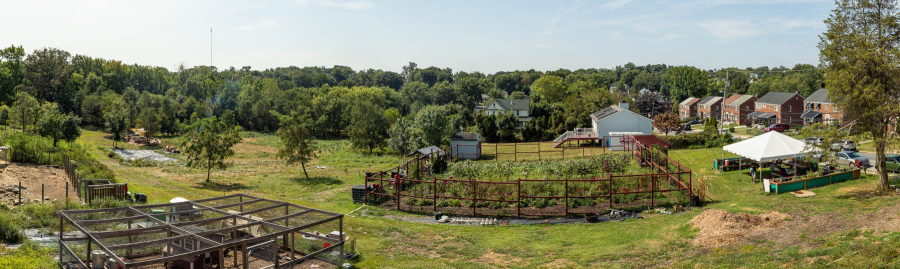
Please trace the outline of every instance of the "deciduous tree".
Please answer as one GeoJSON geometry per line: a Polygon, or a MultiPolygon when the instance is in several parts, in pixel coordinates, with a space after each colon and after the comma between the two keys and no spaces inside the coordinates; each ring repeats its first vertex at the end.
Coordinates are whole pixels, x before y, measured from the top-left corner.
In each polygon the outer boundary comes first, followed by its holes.
{"type": "Polygon", "coordinates": [[[873,138],[876,155],[876,169],[882,190],[888,190],[888,174],[885,155],[890,126],[896,126],[897,115],[900,114],[900,106],[897,102],[900,97],[900,36],[900,18],[897,0],[842,0],[836,2],[837,6],[825,22],[828,30],[820,36],[820,58],[826,69],[825,75],[830,97],[843,112],[855,118],[860,130],[869,130],[873,138]]]}
{"type": "Polygon", "coordinates": [[[312,121],[304,116],[304,114],[293,110],[290,115],[282,115],[272,111],[272,113],[278,117],[280,121],[280,127],[277,132],[281,141],[283,146],[278,152],[276,156],[285,161],[287,165],[300,163],[305,176],[308,181],[309,177],[304,165],[316,156],[317,145],[312,135],[312,121]]]}
{"type": "Polygon", "coordinates": [[[657,114],[654,118],[653,126],[660,131],[665,133],[666,137],[669,132],[678,130],[680,127],[680,120],[677,114],[673,113],[665,113],[661,114],[657,114]]]}
{"type": "Polygon", "coordinates": [[[388,131],[390,124],[384,116],[384,112],[368,102],[362,102],[355,105],[351,114],[352,119],[348,131],[352,145],[356,148],[367,148],[372,153],[374,149],[382,147],[386,144],[386,140],[388,136],[388,131]]]}
{"type": "Polygon", "coordinates": [[[119,101],[112,105],[104,114],[105,126],[107,131],[110,132],[114,141],[114,148],[117,148],[117,142],[122,139],[122,134],[127,128],[127,122],[128,112],[125,106],[124,102],[119,101]]]}
{"type": "Polygon", "coordinates": [[[224,170],[231,165],[224,160],[234,155],[233,146],[241,141],[240,131],[241,127],[232,127],[213,116],[212,117],[200,119],[192,125],[184,126],[186,132],[183,136],[181,146],[187,160],[187,166],[192,167],[200,167],[207,168],[207,182],[210,182],[211,169],[215,168],[224,170]]]}

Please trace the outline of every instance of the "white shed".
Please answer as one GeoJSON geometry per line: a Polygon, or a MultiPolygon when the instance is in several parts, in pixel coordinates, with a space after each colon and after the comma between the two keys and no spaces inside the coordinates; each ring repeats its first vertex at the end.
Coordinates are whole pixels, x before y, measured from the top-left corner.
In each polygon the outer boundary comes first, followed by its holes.
{"type": "Polygon", "coordinates": [[[592,127],[598,138],[603,139],[603,145],[609,146],[609,136],[612,136],[612,133],[620,133],[624,132],[646,134],[652,134],[653,128],[652,124],[653,120],[638,114],[629,110],[625,107],[618,105],[613,105],[608,108],[601,110],[590,115],[592,119],[592,127]]]}
{"type": "Polygon", "coordinates": [[[481,155],[481,146],[482,138],[480,134],[476,133],[472,133],[458,132],[450,136],[450,143],[452,154],[458,158],[465,159],[478,159],[481,155]]]}
{"type": "Polygon", "coordinates": [[[625,150],[621,141],[624,136],[639,135],[645,135],[645,133],[637,132],[609,132],[608,146],[609,150],[614,151],[621,151],[625,150]]]}

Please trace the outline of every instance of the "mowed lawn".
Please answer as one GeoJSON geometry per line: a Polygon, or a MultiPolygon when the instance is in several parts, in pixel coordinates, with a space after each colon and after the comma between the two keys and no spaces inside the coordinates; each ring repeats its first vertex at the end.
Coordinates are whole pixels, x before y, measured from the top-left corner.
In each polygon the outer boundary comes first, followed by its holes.
{"type": "MultiPolygon", "coordinates": [[[[861,234],[862,239],[844,240],[846,233],[808,239],[810,245],[817,244],[818,249],[747,240],[728,247],[707,248],[690,243],[697,232],[687,222],[702,211],[694,208],[677,215],[645,214],[645,219],[592,224],[537,225],[475,227],[425,224],[397,220],[397,216],[412,216],[408,213],[369,208],[383,217],[361,216],[355,213],[345,218],[345,230],[356,239],[361,258],[352,262],[360,268],[550,268],[659,267],[725,267],[816,267],[842,257],[848,262],[873,260],[847,243],[852,243],[883,247],[893,245],[876,243],[893,234],[861,234]]],[[[381,153],[370,154],[351,149],[349,140],[320,140],[318,157],[306,166],[311,179],[307,180],[299,166],[286,166],[274,157],[279,145],[277,136],[246,132],[244,141],[235,147],[236,155],[229,159],[235,165],[224,171],[214,170],[210,182],[206,183],[206,169],[185,168],[183,163],[142,167],[121,164],[106,155],[100,147],[112,147],[106,134],[85,130],[80,141],[91,145],[97,157],[114,170],[119,182],[128,182],[132,192],[146,193],[152,203],[164,203],[175,197],[198,199],[234,193],[245,193],[346,214],[358,208],[350,199],[350,187],[363,183],[363,172],[382,170],[399,164],[400,157],[381,153]],[[315,169],[316,164],[327,168],[315,169]]],[[[858,213],[872,212],[897,203],[897,196],[872,195],[878,183],[874,176],[816,189],[816,198],[797,198],[789,194],[769,195],[763,193],[761,184],[752,184],[745,172],[732,171],[720,174],[710,173],[712,202],[705,207],[738,212],[760,213],[778,211],[802,218],[823,214],[840,214],[851,220],[858,213]]],[[[712,159],[722,157],[722,149],[672,150],[670,156],[695,171],[712,167],[712,159]]]]}

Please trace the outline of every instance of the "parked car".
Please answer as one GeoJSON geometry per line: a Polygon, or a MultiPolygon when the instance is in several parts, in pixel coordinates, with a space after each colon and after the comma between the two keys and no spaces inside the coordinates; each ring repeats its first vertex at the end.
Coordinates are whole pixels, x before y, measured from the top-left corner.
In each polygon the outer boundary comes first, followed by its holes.
{"type": "Polygon", "coordinates": [[[691,125],[689,124],[685,124],[683,125],[682,126],[682,131],[691,131],[692,129],[691,125]]]}
{"type": "Polygon", "coordinates": [[[850,140],[842,140],[839,142],[841,145],[841,149],[847,151],[858,151],[854,142],[850,140]]]}
{"type": "Polygon", "coordinates": [[[864,168],[864,169],[870,167],[868,158],[861,156],[857,153],[853,151],[842,151],[836,153],[837,160],[836,161],[840,164],[853,167],[864,168]]]}
{"type": "Polygon", "coordinates": [[[790,129],[790,126],[786,124],[773,124],[763,130],[764,132],[775,131],[779,132],[783,132],[790,129]]]}
{"type": "Polygon", "coordinates": [[[890,154],[886,155],[885,159],[887,166],[887,170],[896,173],[900,174],[900,155],[894,154],[890,154]]]}
{"type": "Polygon", "coordinates": [[[687,123],[691,125],[696,124],[700,124],[700,121],[696,120],[692,120],[687,123]]]}
{"type": "Polygon", "coordinates": [[[819,144],[824,141],[824,138],[814,137],[809,137],[804,140],[804,141],[806,144],[815,145],[819,144]]]}

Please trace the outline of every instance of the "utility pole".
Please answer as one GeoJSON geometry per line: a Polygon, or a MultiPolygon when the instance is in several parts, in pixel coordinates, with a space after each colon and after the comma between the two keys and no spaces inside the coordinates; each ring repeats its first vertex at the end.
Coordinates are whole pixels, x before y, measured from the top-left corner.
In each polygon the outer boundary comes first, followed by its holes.
{"type": "Polygon", "coordinates": [[[725,116],[725,110],[726,104],[725,99],[726,101],[727,88],[729,84],[729,70],[726,69],[726,73],[725,88],[723,92],[722,102],[721,107],[721,115],[720,120],[721,124],[721,128],[724,128],[725,116]]]}
{"type": "Polygon", "coordinates": [[[212,37],[212,28],[210,28],[210,67],[214,66],[213,65],[213,63],[212,56],[213,58],[212,37]]]}

